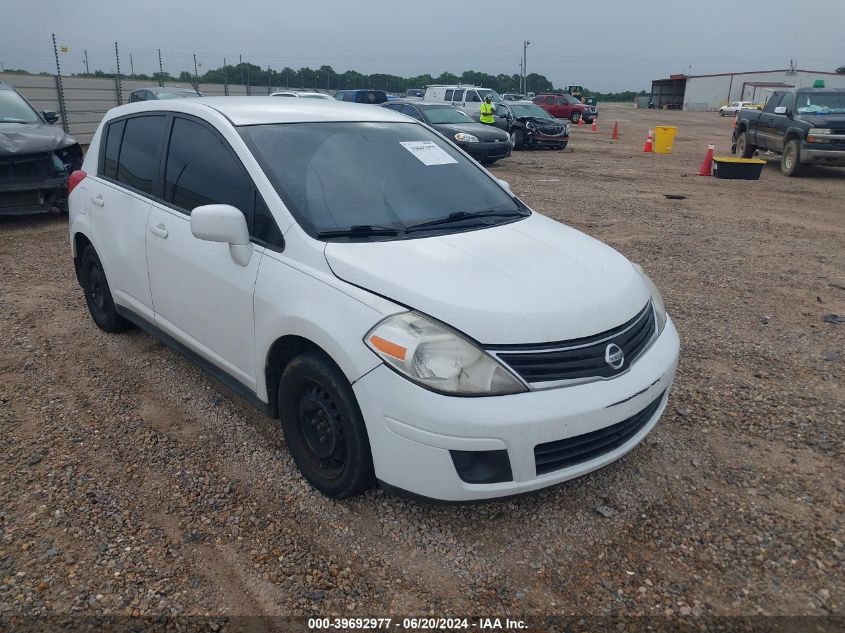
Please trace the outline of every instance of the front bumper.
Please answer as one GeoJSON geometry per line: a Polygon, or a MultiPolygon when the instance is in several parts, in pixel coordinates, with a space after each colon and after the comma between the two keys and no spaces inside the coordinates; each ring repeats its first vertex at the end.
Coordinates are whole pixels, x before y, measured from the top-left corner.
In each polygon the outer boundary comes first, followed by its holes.
{"type": "Polygon", "coordinates": [[[677,332],[670,318],[661,335],[624,375],[581,385],[505,396],[465,398],[440,395],[417,386],[382,364],[356,382],[353,387],[367,425],[377,478],[390,487],[435,500],[460,502],[508,496],[540,489],[583,475],[612,463],[636,446],[655,425],[665,407],[678,362],[679,341],[677,332]],[[656,411],[637,433],[621,446],[588,461],[540,475],[536,473],[534,446],[596,431],[627,419],[644,410],[663,393],[656,411]],[[458,476],[450,451],[507,451],[513,480],[498,483],[480,484],[467,483],[458,476]]]}
{"type": "Polygon", "coordinates": [[[492,141],[469,143],[458,142],[459,147],[475,159],[480,161],[505,158],[510,156],[512,148],[511,141],[507,139],[502,141],[492,141]]]}
{"type": "Polygon", "coordinates": [[[809,164],[839,166],[845,166],[845,150],[829,149],[831,150],[819,149],[822,144],[810,144],[802,142],[800,153],[800,162],[803,164],[809,164]]]}
{"type": "Polygon", "coordinates": [[[0,185],[0,216],[7,215],[24,215],[67,210],[67,189],[68,175],[63,175],[58,177],[47,179],[41,182],[23,185],[22,184],[0,185]]]}
{"type": "Polygon", "coordinates": [[[528,131],[527,141],[529,145],[544,146],[557,146],[562,144],[564,145],[568,144],[569,138],[568,134],[555,136],[542,134],[537,132],[532,132],[528,131]]]}

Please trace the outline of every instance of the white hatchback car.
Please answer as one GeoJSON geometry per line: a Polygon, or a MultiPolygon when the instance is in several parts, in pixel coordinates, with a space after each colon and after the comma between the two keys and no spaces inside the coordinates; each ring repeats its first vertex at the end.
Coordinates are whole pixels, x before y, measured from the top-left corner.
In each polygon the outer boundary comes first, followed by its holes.
{"type": "Polygon", "coordinates": [[[227,97],[137,103],[112,109],[98,127],[81,170],[71,175],[69,229],[76,272],[95,323],[111,333],[136,324],[191,358],[224,383],[279,418],[291,455],[307,480],[326,495],[339,498],[357,494],[376,484],[429,499],[460,501],[498,497],[542,488],[601,468],[633,449],[651,430],[664,410],[678,361],[679,339],[656,288],[642,270],[606,245],[529,209],[499,181],[447,140],[419,122],[384,108],[317,100],[227,97]]]}

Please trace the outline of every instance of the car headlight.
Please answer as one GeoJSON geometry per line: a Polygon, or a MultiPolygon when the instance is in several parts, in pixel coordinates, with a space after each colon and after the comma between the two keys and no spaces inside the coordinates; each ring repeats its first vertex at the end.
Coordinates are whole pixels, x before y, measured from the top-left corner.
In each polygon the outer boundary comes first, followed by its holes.
{"type": "Polygon", "coordinates": [[[459,132],[454,135],[455,140],[462,142],[466,142],[475,143],[480,141],[476,136],[467,133],[459,132]]]}
{"type": "Polygon", "coordinates": [[[633,264],[649,287],[656,317],[657,333],[658,337],[662,333],[667,321],[667,312],[661,294],[659,290],[647,274],[646,274],[641,266],[637,264],[633,264]]]}
{"type": "Polygon", "coordinates": [[[450,395],[472,396],[512,394],[527,391],[526,387],[512,374],[486,352],[460,334],[417,313],[405,312],[385,318],[366,335],[365,342],[387,365],[410,380],[434,391],[450,395]]]}

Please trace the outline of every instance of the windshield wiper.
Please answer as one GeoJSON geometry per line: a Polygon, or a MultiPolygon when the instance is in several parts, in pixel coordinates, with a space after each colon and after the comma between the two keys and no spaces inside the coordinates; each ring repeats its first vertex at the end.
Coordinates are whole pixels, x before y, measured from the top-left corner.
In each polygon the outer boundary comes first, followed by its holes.
{"type": "Polygon", "coordinates": [[[408,226],[405,230],[409,232],[435,226],[450,224],[463,221],[470,219],[490,217],[520,217],[528,215],[520,211],[503,211],[490,210],[486,211],[468,212],[462,211],[454,212],[445,217],[432,220],[408,226]]]}
{"type": "Polygon", "coordinates": [[[350,237],[388,236],[399,235],[399,229],[388,227],[373,225],[354,225],[346,229],[341,229],[321,231],[317,233],[317,238],[350,237]]]}

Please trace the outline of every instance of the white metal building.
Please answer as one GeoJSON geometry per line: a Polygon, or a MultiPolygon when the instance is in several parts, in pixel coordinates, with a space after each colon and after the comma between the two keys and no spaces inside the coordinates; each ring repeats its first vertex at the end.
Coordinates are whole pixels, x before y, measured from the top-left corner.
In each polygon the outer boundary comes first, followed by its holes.
{"type": "Polygon", "coordinates": [[[773,90],[791,87],[812,87],[817,80],[823,80],[827,88],[845,88],[845,75],[822,71],[811,71],[792,68],[788,69],[714,74],[708,75],[672,75],[667,79],[656,80],[652,82],[652,102],[658,107],[667,106],[692,111],[711,111],[733,101],[745,101],[764,102],[773,90]]]}

